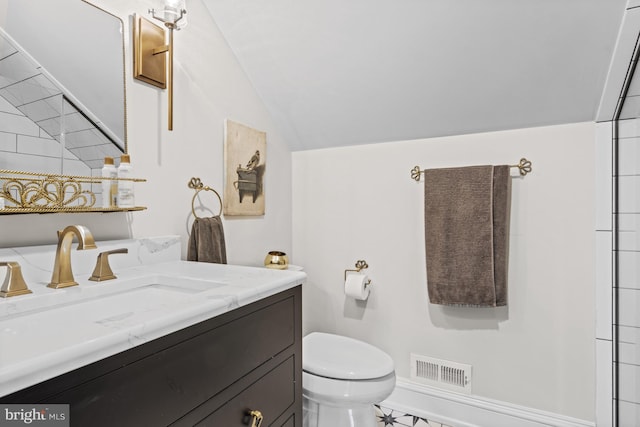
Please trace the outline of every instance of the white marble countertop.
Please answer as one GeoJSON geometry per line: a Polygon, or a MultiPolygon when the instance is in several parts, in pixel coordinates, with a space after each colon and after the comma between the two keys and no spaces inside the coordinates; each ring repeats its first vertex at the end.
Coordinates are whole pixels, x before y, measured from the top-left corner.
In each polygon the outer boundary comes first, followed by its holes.
{"type": "MultiPolygon", "coordinates": [[[[100,282],[89,281],[91,266],[74,276],[79,286],[61,289],[52,289],[45,287],[48,280],[46,268],[38,275],[27,268],[23,276],[34,293],[0,300],[0,397],[142,344],[168,334],[293,287],[304,282],[307,275],[301,271],[283,270],[171,260],[163,260],[155,263],[136,263],[126,268],[117,268],[112,264],[117,279],[100,282]]],[[[44,257],[40,251],[30,248],[26,250],[0,250],[0,261],[20,260],[22,265],[33,263],[33,257],[44,257]],[[8,254],[16,255],[11,259],[6,259],[8,254]]],[[[99,249],[105,250],[132,241],[121,241],[105,245],[97,242],[99,249]]],[[[113,256],[113,261],[127,255],[113,256]]],[[[93,251],[94,258],[99,251],[93,251]]],[[[53,257],[47,261],[53,264],[53,257]]]]}

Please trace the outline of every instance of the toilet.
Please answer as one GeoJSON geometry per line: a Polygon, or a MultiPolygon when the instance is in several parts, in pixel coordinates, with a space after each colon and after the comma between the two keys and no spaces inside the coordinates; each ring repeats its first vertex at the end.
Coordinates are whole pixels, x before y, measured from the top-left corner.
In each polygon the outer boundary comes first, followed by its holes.
{"type": "Polygon", "coordinates": [[[381,350],[365,342],[342,336],[317,332],[313,332],[303,338],[303,427],[376,427],[377,424],[373,405],[387,398],[393,390],[396,382],[393,359],[381,350]]]}

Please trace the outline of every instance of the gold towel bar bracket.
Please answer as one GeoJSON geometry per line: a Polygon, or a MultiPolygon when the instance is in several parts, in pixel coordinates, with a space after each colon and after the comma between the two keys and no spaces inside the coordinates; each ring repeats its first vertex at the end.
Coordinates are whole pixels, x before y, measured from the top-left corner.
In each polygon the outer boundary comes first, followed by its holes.
{"type": "Polygon", "coordinates": [[[214,189],[208,186],[204,186],[199,177],[192,177],[188,183],[188,187],[192,189],[196,190],[193,196],[192,201],[192,212],[195,218],[199,218],[195,211],[195,200],[197,196],[200,191],[211,191],[215,193],[218,198],[220,205],[220,209],[218,215],[219,217],[222,213],[222,207],[223,209],[222,199],[219,193],[214,189]]]}
{"type": "MultiPolygon", "coordinates": [[[[349,269],[345,270],[344,274],[344,278],[346,282],[346,280],[348,271],[349,272],[359,272],[364,269],[368,268],[368,263],[364,260],[358,260],[355,264],[355,269],[349,269]]],[[[371,280],[369,279],[366,284],[365,286],[369,286],[371,284],[371,280]]]]}
{"type": "MultiPolygon", "coordinates": [[[[532,162],[525,158],[521,158],[519,163],[516,165],[509,165],[509,167],[517,167],[521,176],[525,176],[532,171],[532,162]]],[[[415,166],[411,171],[411,179],[415,180],[416,182],[420,182],[420,177],[424,172],[424,170],[421,170],[419,166],[415,166]]]]}

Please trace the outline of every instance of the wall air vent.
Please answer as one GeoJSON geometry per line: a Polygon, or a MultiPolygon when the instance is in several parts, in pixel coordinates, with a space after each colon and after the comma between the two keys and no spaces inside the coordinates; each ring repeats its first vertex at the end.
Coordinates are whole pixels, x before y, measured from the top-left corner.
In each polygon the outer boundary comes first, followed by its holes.
{"type": "Polygon", "coordinates": [[[433,358],[411,353],[411,380],[428,385],[442,388],[467,394],[471,394],[471,365],[464,364],[433,358]]]}

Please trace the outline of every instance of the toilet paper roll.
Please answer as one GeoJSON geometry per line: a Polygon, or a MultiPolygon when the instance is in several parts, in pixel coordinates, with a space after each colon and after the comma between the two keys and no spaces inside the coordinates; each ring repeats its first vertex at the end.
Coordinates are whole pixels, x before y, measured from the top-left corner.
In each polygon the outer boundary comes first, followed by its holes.
{"type": "Polygon", "coordinates": [[[366,274],[349,274],[346,279],[345,284],[345,295],[352,297],[358,300],[365,300],[368,298],[370,291],[368,284],[369,280],[366,274]]]}

